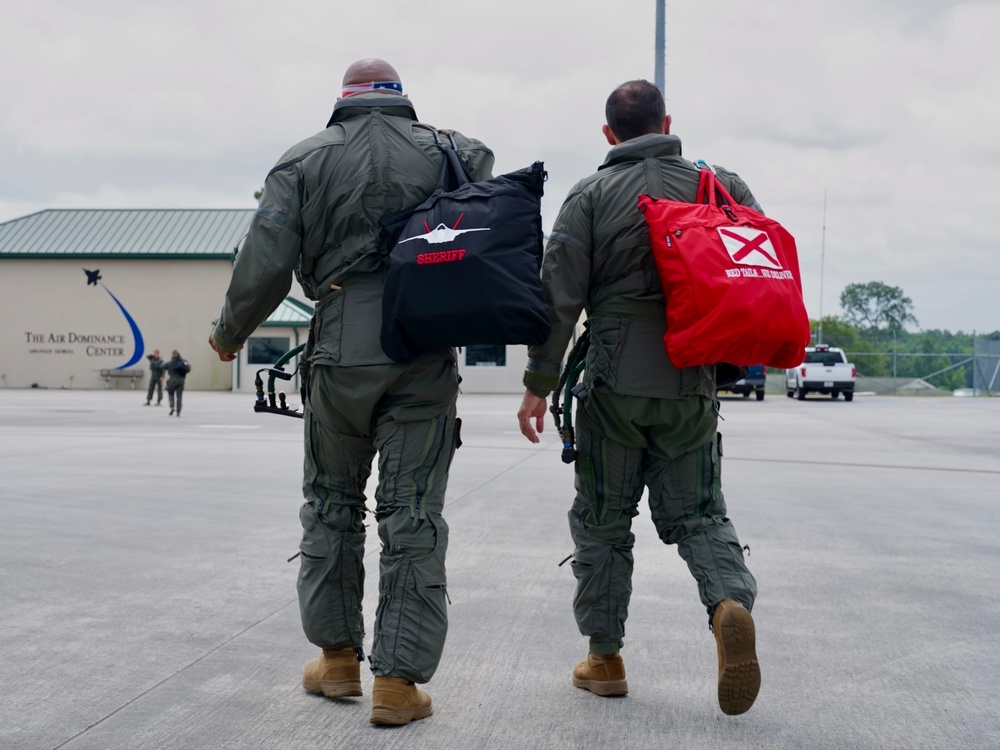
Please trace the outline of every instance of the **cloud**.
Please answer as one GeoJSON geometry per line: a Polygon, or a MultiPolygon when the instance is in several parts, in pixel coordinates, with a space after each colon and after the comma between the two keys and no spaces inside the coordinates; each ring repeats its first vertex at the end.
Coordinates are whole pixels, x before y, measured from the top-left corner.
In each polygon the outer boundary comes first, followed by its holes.
{"type": "MultiPolygon", "coordinates": [[[[422,119],[482,139],[496,151],[498,171],[510,171],[543,159],[549,172],[542,218],[549,227],[569,187],[598,167],[608,150],[600,132],[605,97],[617,84],[638,77],[653,78],[653,4],[645,0],[623,0],[615,5],[515,0],[492,5],[372,0],[362,5],[299,0],[277,4],[254,0],[152,0],[147,2],[40,0],[7,9],[0,31],[0,75],[6,96],[0,106],[0,221],[45,207],[248,207],[266,172],[289,146],[323,128],[338,92],[341,70],[355,58],[378,55],[394,62],[422,119]]],[[[667,5],[666,99],[686,156],[724,165],[741,174],[765,208],[798,237],[809,313],[833,313],[844,284],[880,280],[905,288],[924,327],[996,329],[1000,324],[990,309],[1000,277],[995,258],[1000,232],[992,218],[999,196],[994,175],[1000,160],[1000,70],[991,52],[993,30],[1000,27],[1000,3],[939,0],[853,0],[821,4],[779,0],[764,4],[718,1],[667,5]]]]}

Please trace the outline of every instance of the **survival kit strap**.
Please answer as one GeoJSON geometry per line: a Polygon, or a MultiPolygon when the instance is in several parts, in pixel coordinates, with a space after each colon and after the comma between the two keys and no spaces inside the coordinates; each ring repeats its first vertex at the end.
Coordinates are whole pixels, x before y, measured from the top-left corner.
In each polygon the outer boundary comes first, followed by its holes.
{"type": "MultiPolygon", "coordinates": [[[[438,129],[428,125],[417,123],[422,127],[430,131],[436,145],[443,155],[438,182],[432,194],[448,192],[472,181],[462,163],[457,144],[452,133],[445,129],[438,129]]],[[[427,201],[424,199],[414,204],[381,216],[378,220],[378,235],[377,244],[379,253],[386,268],[389,264],[389,257],[398,241],[401,233],[412,215],[427,201]]]]}

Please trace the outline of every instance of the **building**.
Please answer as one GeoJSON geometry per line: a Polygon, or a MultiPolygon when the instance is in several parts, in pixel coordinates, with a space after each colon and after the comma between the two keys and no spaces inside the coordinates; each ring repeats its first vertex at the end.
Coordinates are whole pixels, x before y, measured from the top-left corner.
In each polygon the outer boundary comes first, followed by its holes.
{"type": "MultiPolygon", "coordinates": [[[[250,339],[234,364],[221,363],[206,343],[229,282],[235,250],[245,234],[254,209],[52,209],[0,224],[0,388],[145,388],[148,383],[147,355],[157,348],[166,359],[174,348],[193,365],[185,386],[190,389],[253,391],[254,374],[285,350],[305,342],[312,306],[295,283],[289,297],[250,339]]],[[[527,358],[525,346],[470,346],[459,352],[464,393],[516,393],[522,390],[521,377],[527,358]]],[[[291,371],[297,360],[284,369],[291,371]]]]}

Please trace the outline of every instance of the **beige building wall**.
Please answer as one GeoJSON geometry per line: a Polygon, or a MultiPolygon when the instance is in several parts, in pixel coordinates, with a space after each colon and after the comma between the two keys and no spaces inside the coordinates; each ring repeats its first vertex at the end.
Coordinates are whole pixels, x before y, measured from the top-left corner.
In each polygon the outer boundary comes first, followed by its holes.
{"type": "MultiPolygon", "coordinates": [[[[136,389],[148,386],[148,353],[157,348],[165,360],[175,348],[193,366],[185,385],[191,389],[231,389],[233,366],[219,361],[206,343],[214,320],[218,315],[232,269],[229,260],[34,258],[0,260],[0,387],[26,387],[100,389],[107,386],[99,371],[121,367],[139,355],[138,361],[128,367],[145,371],[136,389]],[[95,284],[90,284],[85,270],[100,272],[95,284]],[[127,311],[141,337],[141,348],[127,317],[127,311]]],[[[114,380],[111,387],[130,388],[128,380],[114,380]]]]}
{"type": "MultiPolygon", "coordinates": [[[[218,314],[233,270],[229,260],[41,258],[0,260],[0,387],[102,389],[109,386],[100,370],[114,370],[135,358],[137,341],[125,312],[131,317],[143,341],[138,361],[126,369],[143,371],[135,390],[144,390],[148,384],[148,354],[157,348],[165,360],[175,348],[193,365],[185,386],[193,390],[237,390],[252,394],[254,375],[264,364],[249,364],[245,349],[233,365],[220,362],[206,342],[218,314]],[[88,284],[87,270],[100,273],[96,284],[88,284]]],[[[522,375],[527,362],[527,347],[507,346],[504,365],[486,363],[470,364],[468,348],[458,353],[464,393],[520,393],[522,375]]],[[[307,328],[263,326],[253,336],[287,338],[291,347],[306,340],[307,328]]],[[[297,396],[298,381],[278,381],[275,388],[297,396]]],[[[112,379],[110,388],[131,388],[130,379],[112,379]]],[[[296,283],[290,294],[306,302],[296,283]]],[[[294,363],[284,368],[292,372],[294,363]]]]}

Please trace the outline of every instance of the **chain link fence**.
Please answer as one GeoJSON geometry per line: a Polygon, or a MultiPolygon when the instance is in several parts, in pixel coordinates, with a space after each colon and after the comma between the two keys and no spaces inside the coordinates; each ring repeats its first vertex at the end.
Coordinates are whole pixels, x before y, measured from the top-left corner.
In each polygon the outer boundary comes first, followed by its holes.
{"type": "Polygon", "coordinates": [[[1000,341],[977,339],[974,343],[973,382],[972,386],[976,394],[1000,395],[1000,341]]]}
{"type": "MultiPolygon", "coordinates": [[[[976,338],[973,343],[973,352],[956,352],[844,351],[857,370],[855,392],[905,396],[1000,396],[1000,341],[976,338]]],[[[769,370],[767,381],[767,392],[778,393],[785,390],[784,370],[769,370]]]]}
{"type": "Polygon", "coordinates": [[[960,352],[846,352],[848,358],[857,368],[856,392],[917,396],[981,396],[1000,395],[1000,342],[976,339],[972,353],[960,352]]]}

